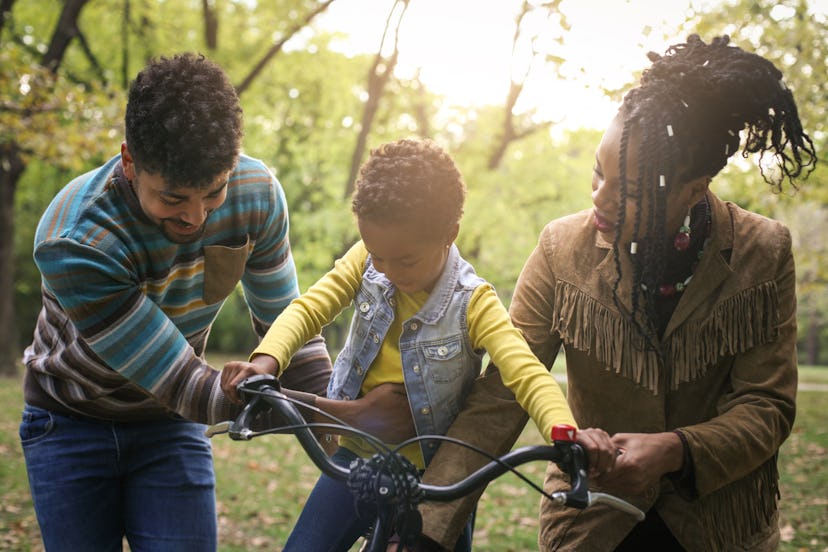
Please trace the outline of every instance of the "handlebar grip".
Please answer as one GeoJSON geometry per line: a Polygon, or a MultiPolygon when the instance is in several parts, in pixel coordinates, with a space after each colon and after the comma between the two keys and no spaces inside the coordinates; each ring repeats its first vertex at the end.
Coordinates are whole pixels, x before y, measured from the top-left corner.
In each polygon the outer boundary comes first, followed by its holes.
{"type": "Polygon", "coordinates": [[[576,442],[577,429],[569,424],[558,424],[553,426],[551,433],[552,442],[576,442]]]}

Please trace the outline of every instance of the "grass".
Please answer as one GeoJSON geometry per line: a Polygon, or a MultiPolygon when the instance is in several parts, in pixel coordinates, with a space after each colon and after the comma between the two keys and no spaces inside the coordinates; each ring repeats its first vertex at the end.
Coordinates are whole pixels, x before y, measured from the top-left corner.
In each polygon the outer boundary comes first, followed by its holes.
{"type": "MultiPolygon", "coordinates": [[[[218,486],[217,495],[221,552],[239,552],[255,550],[279,550],[318,474],[291,436],[269,436],[246,442],[236,442],[220,436],[213,441],[218,486]]],[[[825,390],[800,391],[797,423],[780,452],[782,552],[828,551],[828,430],[825,423],[824,404],[828,396],[825,390]]],[[[22,402],[19,378],[0,378],[0,528],[0,551],[41,552],[38,527],[33,512],[17,430],[22,402]]],[[[538,496],[514,476],[506,475],[490,485],[479,504],[475,541],[475,549],[495,552],[536,550],[538,496]]],[[[828,383],[828,368],[805,368],[799,370],[802,383],[822,385],[828,383]]],[[[532,481],[542,482],[544,467],[541,462],[523,469],[532,481]]],[[[540,442],[537,432],[530,423],[523,434],[518,445],[540,442]]]]}

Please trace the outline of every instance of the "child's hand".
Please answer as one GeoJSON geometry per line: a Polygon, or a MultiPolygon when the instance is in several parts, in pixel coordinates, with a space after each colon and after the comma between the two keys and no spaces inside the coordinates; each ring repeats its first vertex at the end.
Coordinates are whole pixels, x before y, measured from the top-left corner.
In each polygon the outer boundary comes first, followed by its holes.
{"type": "Polygon", "coordinates": [[[231,361],[226,363],[221,373],[221,387],[227,397],[236,402],[240,402],[236,387],[239,383],[248,377],[255,375],[264,374],[275,375],[278,371],[278,364],[275,359],[266,355],[257,355],[252,362],[240,361],[231,361]]]}
{"type": "Polygon", "coordinates": [[[602,474],[611,472],[613,470],[617,456],[617,447],[613,442],[607,432],[601,429],[593,428],[578,429],[576,436],[577,442],[587,451],[589,462],[589,478],[596,478],[602,474]]]}

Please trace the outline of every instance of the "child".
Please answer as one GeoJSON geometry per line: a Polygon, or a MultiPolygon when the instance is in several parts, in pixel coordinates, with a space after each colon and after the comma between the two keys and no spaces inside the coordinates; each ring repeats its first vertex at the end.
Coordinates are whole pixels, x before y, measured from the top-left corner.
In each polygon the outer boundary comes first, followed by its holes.
{"type": "MultiPolygon", "coordinates": [[[[575,424],[559,385],[531,352],[520,332],[516,330],[492,286],[478,276],[454,244],[463,210],[466,186],[452,159],[433,142],[405,139],[376,148],[361,168],[351,206],[362,238],[335,264],[333,269],[293,303],[278,318],[251,357],[259,366],[236,362],[225,365],[227,388],[255,372],[279,373],[297,349],[352,303],[355,310],[347,341],[336,360],[328,391],[328,399],[351,400],[386,382],[404,383],[417,434],[444,434],[463,405],[464,399],[480,371],[483,354],[487,351],[506,382],[548,441],[553,424],[575,424]]],[[[367,529],[370,520],[359,520],[347,484],[321,476],[286,544],[285,551],[347,550],[367,529]]],[[[345,435],[334,458],[345,466],[356,456],[371,456],[374,450],[360,439],[345,435]]],[[[421,469],[427,465],[439,443],[428,441],[403,448],[403,454],[421,469]]],[[[587,430],[580,439],[591,452],[599,450],[612,458],[608,437],[601,430],[587,430]]],[[[457,550],[469,550],[471,537],[470,533],[459,541],[457,550]]]]}

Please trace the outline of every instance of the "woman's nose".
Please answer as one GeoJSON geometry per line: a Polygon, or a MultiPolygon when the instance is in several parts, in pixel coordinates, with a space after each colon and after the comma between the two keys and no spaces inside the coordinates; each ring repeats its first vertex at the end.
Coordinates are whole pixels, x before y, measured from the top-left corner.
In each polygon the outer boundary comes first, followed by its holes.
{"type": "Polygon", "coordinates": [[[593,205],[606,212],[609,212],[617,207],[618,198],[617,193],[617,189],[613,186],[608,184],[605,178],[594,177],[592,183],[593,192],[591,196],[593,205]]]}

